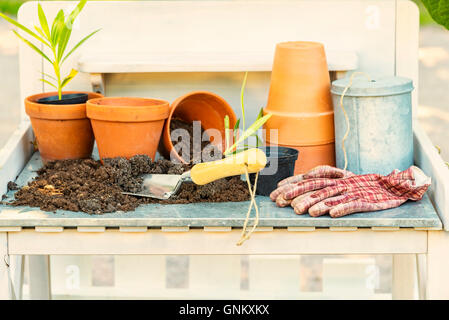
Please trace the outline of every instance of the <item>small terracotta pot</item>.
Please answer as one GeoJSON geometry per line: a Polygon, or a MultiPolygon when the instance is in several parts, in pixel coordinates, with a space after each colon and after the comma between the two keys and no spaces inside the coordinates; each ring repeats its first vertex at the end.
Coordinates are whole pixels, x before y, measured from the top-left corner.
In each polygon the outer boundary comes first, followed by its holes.
{"type": "Polygon", "coordinates": [[[164,122],[169,113],[169,103],[163,100],[140,98],[131,98],[113,97],[111,98],[103,98],[88,100],[86,108],[88,117],[91,121],[100,156],[101,159],[119,157],[131,158],[135,155],[147,155],[154,161],[164,122]]]}
{"type": "MultiPolygon", "coordinates": [[[[25,111],[29,115],[40,153],[43,162],[55,160],[74,159],[87,158],[91,156],[94,143],[94,137],[90,121],[86,116],[86,104],[60,105],[56,105],[40,104],[36,102],[39,99],[57,94],[57,92],[49,92],[30,96],[25,99],[25,111]]],[[[100,94],[89,92],[74,92],[64,92],[64,94],[81,93],[87,93],[90,99],[104,97],[100,94]]]]}
{"type": "Polygon", "coordinates": [[[334,143],[333,109],[330,91],[330,80],[324,48],[321,43],[311,42],[286,42],[277,44],[274,58],[268,102],[263,114],[271,113],[272,116],[263,127],[267,130],[267,142],[300,150],[301,157],[298,158],[298,162],[310,161],[310,164],[303,163],[296,168],[295,172],[306,170],[312,164],[335,164],[335,157],[334,150],[329,146],[334,143]],[[278,129],[277,141],[270,136],[270,129],[278,129]],[[313,155],[315,159],[309,158],[313,155]]]}
{"type": "Polygon", "coordinates": [[[170,154],[183,163],[186,163],[175,150],[170,137],[170,123],[173,118],[177,118],[189,123],[196,121],[201,121],[201,125],[204,130],[213,129],[217,129],[220,133],[222,137],[222,141],[210,141],[223,152],[225,144],[225,137],[224,116],[229,115],[230,128],[232,129],[237,121],[236,116],[231,106],[221,97],[211,92],[203,91],[194,91],[178,98],[173,102],[170,108],[170,113],[164,127],[162,140],[159,150],[166,159],[170,159],[170,154]]]}

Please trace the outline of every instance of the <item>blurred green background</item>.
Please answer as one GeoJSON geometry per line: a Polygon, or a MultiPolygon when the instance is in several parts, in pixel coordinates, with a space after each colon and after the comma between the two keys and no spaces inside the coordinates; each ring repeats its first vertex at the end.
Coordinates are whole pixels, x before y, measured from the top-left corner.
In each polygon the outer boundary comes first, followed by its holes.
{"type": "MultiPolygon", "coordinates": [[[[16,15],[19,8],[23,3],[27,1],[28,0],[0,0],[0,12],[6,13],[12,15],[16,15]]],[[[420,21],[421,25],[424,25],[433,24],[434,22],[422,3],[421,0],[413,0],[418,6],[420,10],[420,21]]]]}

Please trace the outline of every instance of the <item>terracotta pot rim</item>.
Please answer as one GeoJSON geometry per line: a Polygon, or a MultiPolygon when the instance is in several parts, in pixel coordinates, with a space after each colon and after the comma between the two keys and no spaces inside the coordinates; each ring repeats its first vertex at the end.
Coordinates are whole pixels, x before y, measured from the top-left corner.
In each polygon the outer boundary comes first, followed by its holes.
{"type": "Polygon", "coordinates": [[[283,146],[291,148],[306,147],[311,147],[322,146],[331,144],[335,144],[335,140],[336,139],[325,142],[316,142],[308,144],[307,143],[303,144],[297,144],[283,143],[280,141],[279,141],[276,143],[273,142],[273,143],[268,140],[270,139],[266,139],[265,142],[266,143],[272,145],[279,146],[283,146]]]}
{"type": "MultiPolygon", "coordinates": [[[[57,105],[45,104],[41,104],[36,102],[38,99],[50,96],[57,95],[59,92],[54,91],[50,92],[36,94],[29,96],[25,98],[25,110],[28,115],[32,118],[44,119],[49,120],[69,120],[86,119],[86,103],[80,104],[57,105]]],[[[63,91],[62,94],[68,94],[83,93],[87,94],[91,97],[98,98],[103,97],[103,95],[98,93],[85,91],[63,91]]]]}
{"type": "Polygon", "coordinates": [[[281,48],[292,49],[303,49],[301,50],[308,49],[323,48],[324,46],[322,43],[313,41],[284,41],[286,42],[281,42],[276,45],[281,48]]]}
{"type": "Polygon", "coordinates": [[[161,99],[133,97],[105,97],[88,100],[86,106],[87,117],[94,120],[117,122],[142,122],[162,120],[166,119],[169,115],[169,102],[161,99]]]}
{"type": "Polygon", "coordinates": [[[170,126],[171,120],[176,109],[183,101],[191,97],[199,95],[205,95],[210,96],[216,99],[221,102],[225,109],[230,119],[230,126],[233,127],[237,120],[237,118],[234,111],[227,101],[219,95],[209,91],[203,90],[196,90],[185,94],[175,99],[172,103],[170,107],[170,112],[165,124],[162,135],[163,143],[169,145],[164,147],[169,150],[166,152],[171,152],[177,159],[183,163],[187,163],[174,149],[173,143],[170,138],[170,126]]]}
{"type": "MultiPolygon", "coordinates": [[[[181,103],[184,100],[191,97],[198,95],[206,95],[211,96],[223,103],[223,104],[229,113],[228,115],[230,118],[230,123],[235,123],[237,120],[234,111],[227,101],[225,99],[218,95],[212,92],[203,90],[199,90],[197,91],[193,91],[183,95],[175,99],[170,106],[170,113],[167,119],[167,123],[168,129],[175,110],[181,103]]],[[[169,128],[168,131],[170,131],[169,128]]]]}

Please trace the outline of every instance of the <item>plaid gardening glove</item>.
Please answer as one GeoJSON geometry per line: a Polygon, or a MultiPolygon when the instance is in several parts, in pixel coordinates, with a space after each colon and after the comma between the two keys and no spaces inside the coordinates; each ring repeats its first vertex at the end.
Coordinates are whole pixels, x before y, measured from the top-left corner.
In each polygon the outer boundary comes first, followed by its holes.
{"type": "MultiPolygon", "coordinates": [[[[278,183],[278,188],[271,193],[270,196],[271,200],[276,202],[277,206],[284,207],[290,205],[293,199],[285,199],[284,194],[291,190],[294,186],[298,185],[301,181],[313,179],[339,179],[354,176],[352,172],[326,165],[322,165],[316,167],[305,173],[287,178],[283,180],[278,183]]],[[[313,192],[303,194],[304,196],[313,192]]]]}
{"type": "Polygon", "coordinates": [[[329,213],[331,217],[339,217],[356,212],[361,212],[382,210],[396,207],[408,200],[416,201],[421,200],[431,183],[431,179],[424,174],[419,168],[413,166],[404,171],[394,170],[390,175],[382,176],[377,174],[357,175],[353,175],[345,178],[335,179],[321,178],[304,180],[290,186],[289,190],[284,190],[283,197],[287,200],[293,199],[291,205],[297,214],[302,214],[308,211],[310,215],[314,217],[329,213]]]}

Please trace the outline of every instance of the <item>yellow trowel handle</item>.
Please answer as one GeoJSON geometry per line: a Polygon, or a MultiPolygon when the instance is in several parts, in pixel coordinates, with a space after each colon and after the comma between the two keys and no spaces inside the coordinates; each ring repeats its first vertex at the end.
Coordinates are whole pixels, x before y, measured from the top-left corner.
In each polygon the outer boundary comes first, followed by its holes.
{"type": "Polygon", "coordinates": [[[259,149],[254,148],[220,160],[196,164],[190,171],[190,175],[193,182],[198,185],[203,185],[212,182],[221,178],[244,174],[247,167],[248,173],[253,173],[258,172],[266,166],[267,161],[265,153],[259,149]]]}

